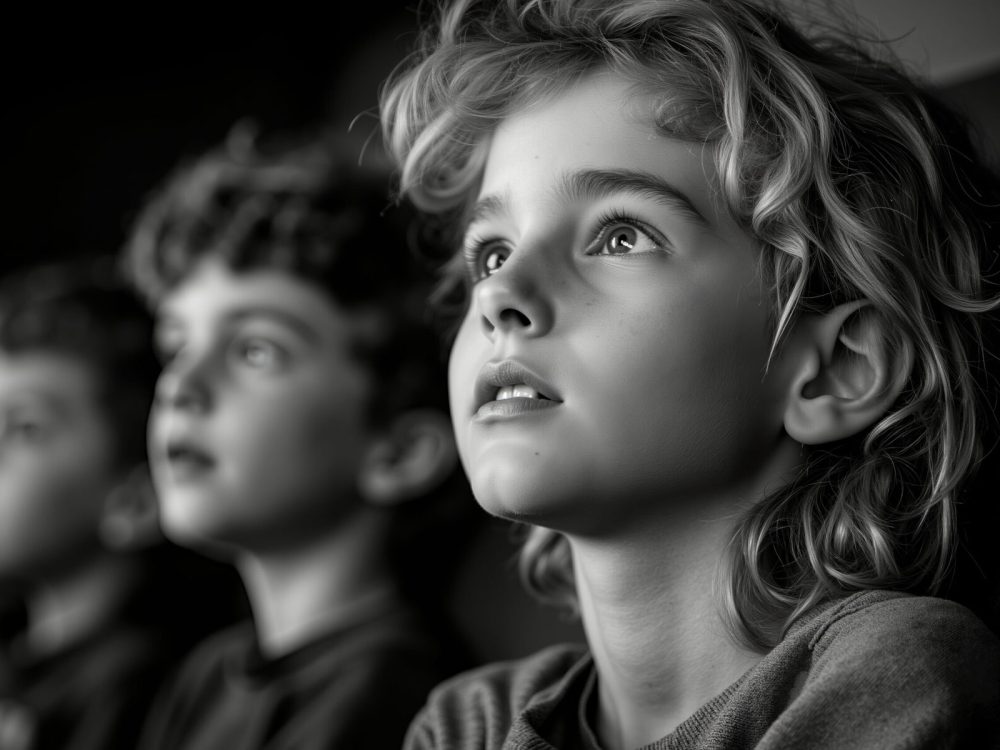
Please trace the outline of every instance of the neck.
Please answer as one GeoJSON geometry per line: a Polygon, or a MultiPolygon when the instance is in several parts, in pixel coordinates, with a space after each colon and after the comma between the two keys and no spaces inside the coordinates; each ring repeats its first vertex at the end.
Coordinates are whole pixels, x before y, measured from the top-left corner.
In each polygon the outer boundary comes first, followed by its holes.
{"type": "Polygon", "coordinates": [[[237,557],[236,563],[244,583],[252,610],[261,653],[272,658],[288,653],[318,634],[359,619],[381,607],[396,594],[383,559],[384,519],[364,509],[329,533],[282,549],[260,553],[246,552],[237,557]]]}
{"type": "Polygon", "coordinates": [[[741,647],[728,635],[718,609],[715,578],[729,529],[720,524],[709,524],[668,539],[658,533],[645,543],[633,537],[627,542],[571,539],[583,624],[599,676],[599,697],[596,729],[604,747],[620,749],[642,746],[663,737],[708,700],[718,694],[758,661],[760,656],[741,647]]]}
{"type": "Polygon", "coordinates": [[[115,617],[135,583],[138,573],[133,562],[123,558],[102,554],[85,563],[74,566],[73,570],[46,579],[35,586],[27,600],[28,616],[27,642],[32,652],[41,655],[59,651],[91,635],[115,617]]]}
{"type": "Polygon", "coordinates": [[[603,746],[612,750],[626,750],[652,743],[668,734],[709,700],[721,693],[761,659],[761,655],[739,644],[728,630],[722,616],[719,576],[741,508],[765,495],[770,488],[783,485],[799,462],[798,447],[789,441],[743,482],[718,496],[657,498],[644,507],[657,509],[634,522],[598,534],[566,534],[572,549],[576,586],[583,623],[598,675],[598,702],[594,726],[603,746]]]}

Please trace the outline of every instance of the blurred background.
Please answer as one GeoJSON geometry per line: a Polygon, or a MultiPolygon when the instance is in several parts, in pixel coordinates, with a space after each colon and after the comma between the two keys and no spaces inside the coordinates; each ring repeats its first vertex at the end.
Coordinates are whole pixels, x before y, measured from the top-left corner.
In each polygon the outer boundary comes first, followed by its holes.
{"type": "MultiPolygon", "coordinates": [[[[227,17],[164,5],[143,5],[132,13],[19,11],[5,20],[3,79],[5,145],[0,151],[4,214],[0,274],[31,263],[117,251],[143,198],[183,156],[193,156],[219,143],[237,120],[251,117],[265,130],[297,129],[323,122],[377,136],[377,85],[411,46],[420,3],[416,0],[368,0],[322,11],[271,7],[265,15],[251,15],[246,5],[227,17]]],[[[869,30],[890,40],[903,61],[975,122],[991,160],[1000,161],[1000,4],[995,0],[783,0],[793,6],[839,15],[858,13],[869,30]]],[[[458,612],[491,659],[520,655],[550,641],[577,637],[576,626],[531,603],[518,587],[506,527],[498,523],[485,531],[461,577],[458,612]]]]}

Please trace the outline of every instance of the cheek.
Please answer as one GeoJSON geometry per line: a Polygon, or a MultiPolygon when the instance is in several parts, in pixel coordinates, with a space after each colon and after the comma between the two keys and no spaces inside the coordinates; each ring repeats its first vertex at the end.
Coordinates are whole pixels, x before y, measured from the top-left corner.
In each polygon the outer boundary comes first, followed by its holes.
{"type": "Polygon", "coordinates": [[[306,484],[339,469],[357,462],[363,443],[366,409],[366,402],[345,392],[340,392],[325,385],[321,388],[285,389],[273,398],[259,398],[252,415],[234,421],[229,453],[235,475],[251,486],[280,481],[297,485],[306,484]]]}
{"type": "Polygon", "coordinates": [[[467,432],[470,426],[470,418],[474,406],[476,378],[485,362],[490,358],[489,341],[478,328],[478,319],[471,314],[466,316],[457,334],[449,355],[448,372],[448,384],[450,411],[458,449],[463,465],[467,463],[468,441],[467,432]]]}
{"type": "Polygon", "coordinates": [[[32,547],[37,555],[56,553],[73,548],[84,540],[89,540],[96,529],[104,499],[112,484],[110,477],[106,477],[101,456],[71,455],[59,452],[19,462],[17,466],[5,468],[0,483],[0,545],[12,552],[18,547],[32,547]]]}
{"type": "Polygon", "coordinates": [[[622,336],[605,338],[601,343],[604,350],[588,360],[594,365],[584,376],[592,381],[594,391],[601,394],[591,425],[592,432],[604,431],[610,447],[615,442],[628,446],[625,459],[634,466],[655,469],[668,463],[685,470],[719,472],[722,468],[742,466],[768,444],[767,435],[781,430],[777,394],[764,377],[769,345],[764,317],[759,309],[736,303],[709,306],[690,299],[689,304],[660,310],[638,326],[622,327],[622,336]]]}

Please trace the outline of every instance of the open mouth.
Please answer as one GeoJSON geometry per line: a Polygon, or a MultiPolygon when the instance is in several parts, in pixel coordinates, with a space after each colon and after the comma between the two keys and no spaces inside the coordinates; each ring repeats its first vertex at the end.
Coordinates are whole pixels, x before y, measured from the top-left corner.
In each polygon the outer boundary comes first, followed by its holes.
{"type": "Polygon", "coordinates": [[[551,400],[529,385],[521,384],[504,386],[499,389],[494,399],[496,401],[502,401],[517,398],[525,398],[537,400],[551,400]]]}
{"type": "Polygon", "coordinates": [[[527,412],[558,405],[562,402],[553,388],[544,379],[516,360],[505,360],[498,362],[490,362],[485,365],[477,381],[474,412],[480,417],[516,416],[527,412]]]}
{"type": "Polygon", "coordinates": [[[205,451],[186,443],[173,443],[167,446],[166,456],[168,464],[174,469],[191,470],[202,470],[214,466],[215,460],[205,451]]]}

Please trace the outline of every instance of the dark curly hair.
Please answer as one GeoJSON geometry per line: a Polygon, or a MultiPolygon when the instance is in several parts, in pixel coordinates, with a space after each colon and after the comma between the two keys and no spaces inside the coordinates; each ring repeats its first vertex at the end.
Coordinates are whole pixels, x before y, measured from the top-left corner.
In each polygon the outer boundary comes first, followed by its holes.
{"type": "Polygon", "coordinates": [[[149,198],[134,221],[123,256],[128,275],[153,307],[207,255],[222,260],[234,271],[266,268],[282,271],[322,290],[340,309],[373,311],[379,319],[375,335],[356,341],[356,353],[374,377],[378,398],[370,405],[373,419],[383,422],[410,406],[447,406],[443,353],[427,303],[429,278],[424,259],[427,240],[419,236],[413,213],[407,205],[394,204],[389,197],[389,173],[374,153],[361,164],[361,150],[353,140],[323,133],[259,138],[248,124],[238,124],[220,147],[180,164],[149,198]]]}

